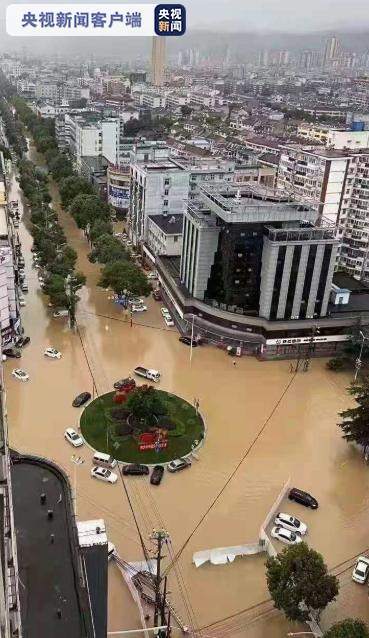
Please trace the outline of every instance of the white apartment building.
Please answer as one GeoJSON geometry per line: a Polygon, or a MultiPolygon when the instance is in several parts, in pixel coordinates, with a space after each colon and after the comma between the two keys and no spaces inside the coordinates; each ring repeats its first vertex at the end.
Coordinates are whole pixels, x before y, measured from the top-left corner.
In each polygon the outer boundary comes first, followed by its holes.
{"type": "Polygon", "coordinates": [[[353,149],[351,150],[365,149],[369,149],[369,131],[351,131],[334,129],[330,129],[328,133],[326,144],[327,148],[342,149],[353,149]]]}
{"type": "Polygon", "coordinates": [[[107,183],[108,203],[112,205],[117,210],[123,213],[127,213],[129,209],[130,195],[130,172],[129,165],[118,168],[110,165],[107,171],[107,183]]]}
{"type": "Polygon", "coordinates": [[[209,93],[202,93],[193,91],[189,93],[189,100],[190,104],[197,106],[202,106],[208,108],[214,108],[216,103],[216,99],[215,95],[209,95],[209,93]]]}
{"type": "Polygon", "coordinates": [[[175,93],[169,93],[171,94],[167,95],[166,101],[166,105],[169,107],[173,107],[174,108],[186,105],[188,105],[189,101],[189,97],[187,95],[183,95],[175,93]]]}
{"type": "MultiPolygon", "coordinates": [[[[129,234],[135,245],[147,241],[148,229],[148,217],[158,215],[170,215],[183,213],[188,198],[189,184],[189,172],[185,170],[168,158],[160,159],[149,159],[150,153],[143,154],[149,158],[145,160],[136,159],[131,165],[131,176],[129,226],[129,234]]],[[[158,148],[160,157],[160,151],[166,152],[165,145],[162,149],[158,148]]],[[[151,155],[155,157],[155,149],[151,151],[151,155]]]]}
{"type": "Polygon", "coordinates": [[[147,243],[149,249],[153,255],[180,256],[182,251],[183,214],[161,215],[149,216],[148,221],[147,243]]]}
{"type": "Polygon", "coordinates": [[[57,120],[56,125],[56,134],[60,148],[68,148],[74,159],[78,170],[81,168],[81,158],[86,156],[91,157],[104,156],[110,164],[117,165],[119,162],[119,147],[122,124],[119,118],[109,118],[102,120],[90,120],[81,116],[74,116],[66,114],[63,118],[57,120]]]}
{"type": "Polygon", "coordinates": [[[208,158],[184,159],[173,159],[174,163],[181,168],[189,172],[189,190],[188,197],[190,201],[198,198],[200,193],[200,186],[205,182],[215,182],[234,181],[235,162],[228,160],[208,158]]]}
{"type": "Polygon", "coordinates": [[[342,194],[345,188],[346,176],[352,157],[352,153],[339,150],[330,150],[320,147],[308,146],[291,145],[282,147],[277,178],[277,188],[289,193],[292,198],[310,205],[318,211],[319,217],[323,217],[336,225],[340,215],[342,203],[342,194]]]}

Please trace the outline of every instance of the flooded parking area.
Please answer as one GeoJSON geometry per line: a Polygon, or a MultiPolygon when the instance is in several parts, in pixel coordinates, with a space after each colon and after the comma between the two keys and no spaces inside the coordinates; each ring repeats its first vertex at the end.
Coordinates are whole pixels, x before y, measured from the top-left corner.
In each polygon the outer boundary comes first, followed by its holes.
{"type": "MultiPolygon", "coordinates": [[[[72,399],[82,391],[103,393],[111,390],[114,380],[127,376],[138,365],[156,368],[162,373],[160,387],[193,402],[197,397],[207,426],[207,441],[189,471],[172,475],[165,473],[161,487],[152,487],[145,477],[131,477],[125,481],[142,535],[151,549],[149,536],[153,528],[164,527],[172,537],[165,564],[169,566],[172,557],[178,557],[168,572],[172,601],[188,625],[201,630],[203,636],[283,637],[295,628],[271,605],[265,579],[264,555],[236,559],[233,564],[215,566],[208,563],[197,569],[191,560],[194,552],[212,548],[256,542],[263,521],[286,481],[313,494],[320,503],[316,512],[284,499],[279,509],[297,516],[308,525],[307,543],[322,553],[330,569],[339,575],[341,586],[340,598],[323,615],[323,626],[351,614],[369,620],[368,588],[351,583],[351,571],[355,556],[369,549],[368,527],[369,471],[359,452],[342,441],[337,425],[339,412],[350,403],[345,390],[350,380],[346,375],[326,371],[324,360],[314,360],[308,373],[291,374],[289,361],[261,363],[252,358],[239,359],[235,367],[223,351],[207,346],[196,348],[190,361],[189,348],[179,342],[177,331],[165,327],[158,303],[149,298],[147,312],[134,317],[133,327],[125,321],[120,307],[113,304],[108,292],[98,287],[99,267],[88,262],[89,245],[68,214],[58,209],[69,243],[79,252],[78,267],[88,277],[78,309],[78,332],[70,332],[65,318],[54,319],[39,286],[36,270],[32,267],[31,238],[24,222],[20,230],[29,289],[23,314],[25,332],[32,341],[23,351],[21,365],[30,375],[29,383],[20,383],[10,375],[15,362],[5,362],[10,445],[20,451],[48,457],[62,466],[76,483],[79,519],[104,518],[110,538],[123,560],[142,560],[142,549],[127,498],[120,483],[111,486],[90,479],[92,452],[85,444],[80,453],[85,462],[75,470],[71,458],[74,450],[62,439],[66,427],[78,427],[81,410],[72,407],[72,399]],[[48,345],[57,348],[63,355],[60,361],[46,359],[42,353],[48,345]]],[[[138,615],[116,566],[109,565],[109,632],[138,626],[138,615]]],[[[10,199],[19,198],[18,185],[13,178],[10,199]]],[[[58,207],[58,194],[52,185],[53,205],[58,207]]],[[[39,161],[38,155],[32,152],[32,159],[39,161]]],[[[277,550],[283,546],[275,540],[277,550]]]]}

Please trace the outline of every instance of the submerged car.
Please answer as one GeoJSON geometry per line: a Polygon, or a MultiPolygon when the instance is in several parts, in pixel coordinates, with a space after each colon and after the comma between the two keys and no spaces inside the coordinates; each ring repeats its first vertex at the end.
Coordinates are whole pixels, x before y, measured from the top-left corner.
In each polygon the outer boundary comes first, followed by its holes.
{"type": "Polygon", "coordinates": [[[62,355],[60,352],[55,349],[50,347],[51,348],[47,348],[44,352],[44,356],[54,359],[60,359],[62,355]]]}
{"type": "Polygon", "coordinates": [[[72,405],[74,407],[80,407],[90,400],[91,396],[92,395],[88,392],[84,392],[80,394],[73,400],[72,405]]]}
{"type": "Polygon", "coordinates": [[[276,526],[282,526],[291,531],[299,533],[301,535],[305,535],[307,532],[307,528],[306,524],[305,524],[295,517],[285,513],[280,512],[276,516],[274,522],[276,526]]]}
{"type": "Polygon", "coordinates": [[[144,475],[148,475],[149,473],[149,469],[146,465],[140,464],[127,464],[129,465],[125,465],[122,469],[122,474],[126,476],[129,475],[137,476],[144,475]]]}
{"type": "Polygon", "coordinates": [[[79,434],[72,428],[67,428],[64,434],[65,439],[75,447],[79,447],[83,445],[83,440],[79,434]]]}
{"type": "Polygon", "coordinates": [[[179,341],[184,344],[189,346],[196,347],[199,345],[198,341],[194,339],[191,340],[191,337],[184,336],[179,338],[179,341]]]}
{"type": "Polygon", "coordinates": [[[302,542],[302,539],[300,535],[285,528],[280,526],[275,526],[271,531],[271,536],[284,543],[288,545],[293,545],[302,542]]]}
{"type": "Polygon", "coordinates": [[[164,467],[160,465],[156,465],[153,469],[152,474],[151,472],[150,483],[153,485],[159,485],[161,482],[164,472],[164,467]]]}
{"type": "Polygon", "coordinates": [[[143,304],[135,305],[135,304],[131,306],[131,311],[134,312],[143,312],[147,311],[147,306],[146,306],[143,304]]]}
{"type": "Polygon", "coordinates": [[[173,473],[187,468],[191,466],[191,461],[188,461],[190,460],[183,458],[179,458],[181,459],[177,459],[170,462],[167,467],[168,471],[173,473]]]}
{"type": "Polygon", "coordinates": [[[29,379],[29,374],[25,371],[21,369],[14,369],[12,372],[12,376],[21,381],[28,381],[29,379]]]}
{"type": "Polygon", "coordinates": [[[296,488],[292,488],[289,493],[288,498],[294,501],[312,509],[318,509],[318,502],[313,496],[306,492],[296,488]]]}
{"type": "Polygon", "coordinates": [[[21,352],[19,349],[13,348],[6,348],[2,351],[4,355],[9,358],[20,358],[21,356],[21,352]]]}
{"type": "Polygon", "coordinates": [[[352,574],[352,580],[360,584],[364,584],[367,580],[369,572],[369,558],[365,556],[359,556],[354,567],[352,574]]]}
{"type": "Polygon", "coordinates": [[[105,482],[110,482],[108,483],[114,484],[117,482],[118,478],[117,474],[113,473],[109,469],[98,466],[94,466],[91,470],[91,477],[98,479],[105,482]]]}

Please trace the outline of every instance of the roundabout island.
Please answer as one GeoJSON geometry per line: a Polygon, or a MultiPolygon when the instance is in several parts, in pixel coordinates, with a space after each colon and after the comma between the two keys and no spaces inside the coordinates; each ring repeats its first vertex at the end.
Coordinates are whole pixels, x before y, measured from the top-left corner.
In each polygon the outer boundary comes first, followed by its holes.
{"type": "Polygon", "coordinates": [[[167,463],[171,461],[188,455],[199,446],[204,437],[205,430],[203,420],[197,409],[185,400],[175,395],[148,385],[136,386],[135,381],[129,378],[123,381],[121,387],[115,391],[99,396],[86,406],[81,416],[80,423],[81,433],[88,444],[97,451],[109,454],[118,461],[125,463],[138,463],[147,465],[167,463]]]}

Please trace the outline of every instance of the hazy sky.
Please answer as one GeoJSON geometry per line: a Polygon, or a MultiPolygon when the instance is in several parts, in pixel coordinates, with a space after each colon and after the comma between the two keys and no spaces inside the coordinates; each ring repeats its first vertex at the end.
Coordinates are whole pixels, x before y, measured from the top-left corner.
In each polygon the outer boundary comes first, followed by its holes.
{"type": "MultiPolygon", "coordinates": [[[[208,28],[216,30],[261,31],[276,31],[293,32],[345,30],[362,30],[369,27],[369,0],[181,0],[188,10],[188,20],[190,28],[208,28]]],[[[5,29],[5,8],[9,3],[4,0],[0,0],[0,38],[5,29]]],[[[102,7],[106,6],[107,2],[103,0],[102,7]]],[[[54,4],[52,0],[47,5],[54,4]]],[[[15,0],[16,3],[23,0],[15,0]]]]}

